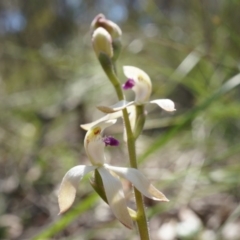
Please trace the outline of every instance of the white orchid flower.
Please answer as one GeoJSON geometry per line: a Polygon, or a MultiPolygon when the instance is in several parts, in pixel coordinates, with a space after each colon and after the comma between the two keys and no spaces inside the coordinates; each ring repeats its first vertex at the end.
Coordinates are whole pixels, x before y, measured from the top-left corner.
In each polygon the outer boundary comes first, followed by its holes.
{"type": "Polygon", "coordinates": [[[173,101],[169,99],[158,99],[149,101],[150,96],[152,92],[152,84],[150,79],[148,75],[142,70],[136,67],[130,66],[123,66],[123,71],[126,77],[127,77],[127,81],[123,85],[123,89],[128,90],[128,89],[132,89],[135,93],[135,100],[131,102],[126,102],[128,101],[123,100],[114,105],[110,106],[98,106],[97,108],[103,112],[107,113],[111,113],[119,111],[132,105],[142,105],[150,103],[154,103],[156,104],[163,109],[170,112],[175,110],[175,106],[173,101]]]}
{"type": "Polygon", "coordinates": [[[142,194],[149,198],[159,201],[168,201],[164,194],[162,193],[153,186],[139,170],[132,168],[114,167],[104,163],[105,159],[104,150],[105,146],[118,146],[118,141],[112,137],[102,137],[102,133],[105,128],[115,123],[117,121],[112,119],[98,122],[90,127],[85,137],[84,144],[87,155],[92,164],[92,166],[79,165],[72,168],[65,174],[59,189],[58,199],[60,210],[60,214],[68,210],[72,205],[75,199],[76,193],[80,181],[87,173],[97,170],[101,177],[107,201],[113,213],[120,222],[129,228],[133,228],[133,222],[128,210],[123,191],[121,182],[119,178],[124,178],[131,182],[142,194]]]}

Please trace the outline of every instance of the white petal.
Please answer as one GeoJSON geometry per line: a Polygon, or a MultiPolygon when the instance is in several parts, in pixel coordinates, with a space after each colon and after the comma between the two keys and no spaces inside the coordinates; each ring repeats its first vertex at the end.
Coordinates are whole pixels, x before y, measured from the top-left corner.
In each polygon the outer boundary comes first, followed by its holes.
{"type": "Polygon", "coordinates": [[[106,162],[105,155],[104,156],[105,143],[103,141],[101,136],[99,136],[99,137],[91,141],[90,141],[86,144],[85,145],[85,149],[87,154],[89,158],[89,159],[93,165],[104,164],[102,163],[106,162]]]}
{"type": "Polygon", "coordinates": [[[123,70],[124,74],[127,78],[132,79],[138,82],[139,82],[139,76],[142,76],[140,77],[149,84],[151,85],[151,81],[147,73],[146,73],[142,70],[136,67],[132,66],[123,66],[123,70]]]}
{"type": "Polygon", "coordinates": [[[60,209],[60,214],[66,211],[70,208],[74,201],[78,185],[83,176],[97,168],[94,166],[88,166],[80,165],[72,168],[66,173],[63,179],[59,190],[58,197],[58,201],[60,209]]]}
{"type": "Polygon", "coordinates": [[[88,130],[102,122],[113,119],[116,119],[122,116],[122,112],[120,111],[118,112],[117,112],[105,115],[105,116],[93,122],[85,124],[82,124],[80,125],[83,129],[88,131],[88,130]]]}
{"type": "Polygon", "coordinates": [[[123,69],[125,75],[128,79],[132,79],[134,80],[136,84],[135,85],[132,89],[135,93],[135,102],[138,104],[142,104],[147,101],[148,101],[152,91],[152,84],[149,76],[142,70],[138,68],[131,66],[124,66],[123,69]]]}
{"type": "Polygon", "coordinates": [[[105,165],[106,168],[114,172],[121,177],[126,179],[130,181],[143,195],[154,200],[161,201],[170,201],[165,197],[166,196],[162,193],[151,184],[148,180],[139,170],[132,168],[128,168],[114,167],[109,165],[105,165]]]}
{"type": "Polygon", "coordinates": [[[123,110],[124,109],[134,104],[134,102],[130,102],[123,100],[121,101],[120,101],[117,103],[111,106],[97,106],[97,108],[101,111],[105,113],[112,113],[123,110]]]}
{"type": "Polygon", "coordinates": [[[120,180],[116,177],[114,177],[103,167],[98,169],[99,172],[101,176],[103,182],[104,188],[108,202],[114,214],[119,221],[127,227],[130,228],[134,227],[133,226],[133,222],[129,214],[123,192],[122,187],[120,180]]]}
{"type": "Polygon", "coordinates": [[[108,115],[105,115],[105,116],[97,120],[90,123],[85,124],[81,124],[80,127],[83,128],[83,129],[88,131],[90,129],[94,126],[100,123],[100,122],[108,120],[108,115]]]}
{"type": "Polygon", "coordinates": [[[173,101],[169,99],[156,99],[158,100],[154,100],[150,101],[150,103],[154,103],[156,104],[163,109],[167,111],[175,111],[176,109],[175,110],[175,105],[173,101]]]}
{"type": "Polygon", "coordinates": [[[105,128],[110,126],[114,124],[118,120],[114,119],[110,119],[110,120],[99,122],[88,130],[86,136],[85,134],[84,145],[85,149],[90,161],[91,161],[92,165],[100,165],[104,163],[105,159],[104,151],[105,145],[105,144],[102,139],[102,132],[105,128]]]}
{"type": "Polygon", "coordinates": [[[103,130],[102,131],[106,128],[110,126],[111,126],[117,122],[117,119],[111,119],[109,120],[100,122],[93,126],[93,128],[98,127],[99,127],[103,130]]]}

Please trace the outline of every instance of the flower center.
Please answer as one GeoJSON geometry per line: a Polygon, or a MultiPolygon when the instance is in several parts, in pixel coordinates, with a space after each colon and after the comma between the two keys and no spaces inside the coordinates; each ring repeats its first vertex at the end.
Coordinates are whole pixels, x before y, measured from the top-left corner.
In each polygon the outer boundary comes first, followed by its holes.
{"type": "Polygon", "coordinates": [[[105,146],[118,146],[119,145],[119,141],[116,139],[110,136],[107,136],[103,138],[103,142],[105,143],[105,146]]]}
{"type": "Polygon", "coordinates": [[[122,86],[122,88],[126,90],[131,89],[135,86],[135,81],[132,79],[128,79],[122,86]]]}

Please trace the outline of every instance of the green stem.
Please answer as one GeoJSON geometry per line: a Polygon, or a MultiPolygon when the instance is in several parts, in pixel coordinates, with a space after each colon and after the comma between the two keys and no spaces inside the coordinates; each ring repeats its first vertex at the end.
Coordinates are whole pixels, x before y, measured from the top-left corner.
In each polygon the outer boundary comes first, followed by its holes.
{"type": "MultiPolygon", "coordinates": [[[[144,206],[143,198],[141,193],[134,187],[134,192],[136,201],[137,211],[137,216],[136,220],[140,237],[141,240],[150,240],[150,237],[148,229],[147,219],[144,206]]],[[[135,141],[135,137],[132,131],[129,118],[128,115],[127,109],[123,109],[122,111],[127,135],[127,143],[130,162],[130,166],[133,168],[138,169],[136,154],[135,141]]],[[[125,98],[119,81],[116,75],[115,76],[114,68],[113,64],[109,65],[109,61],[107,65],[106,62],[106,58],[103,56],[99,56],[99,59],[102,66],[106,74],[112,83],[114,87],[119,100],[125,100],[125,98]]]]}
{"type": "Polygon", "coordinates": [[[136,140],[142,132],[145,122],[145,110],[144,105],[137,105],[136,108],[136,120],[135,125],[133,131],[135,138],[136,140]]]}

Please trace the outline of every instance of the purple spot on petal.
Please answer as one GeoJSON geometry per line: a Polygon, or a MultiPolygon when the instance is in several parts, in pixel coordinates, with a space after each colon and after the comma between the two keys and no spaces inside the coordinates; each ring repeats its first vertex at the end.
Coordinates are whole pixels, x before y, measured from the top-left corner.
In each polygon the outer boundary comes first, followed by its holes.
{"type": "Polygon", "coordinates": [[[131,89],[133,89],[131,88],[135,86],[135,81],[132,79],[128,79],[122,86],[122,88],[126,90],[131,89]]]}
{"type": "Polygon", "coordinates": [[[116,139],[110,136],[106,137],[104,137],[103,140],[106,146],[118,146],[119,145],[119,141],[116,139]]]}

